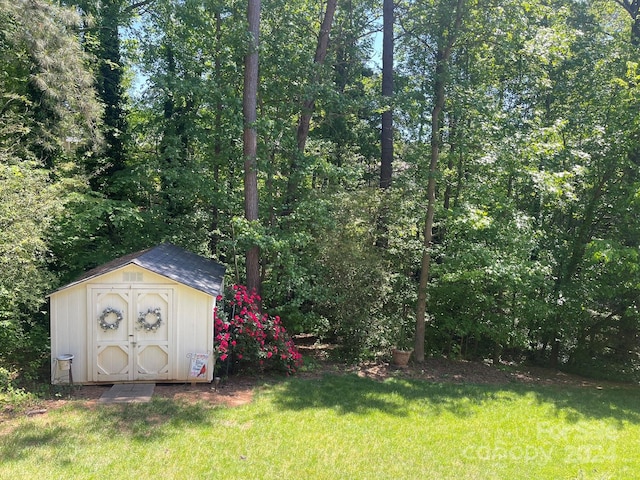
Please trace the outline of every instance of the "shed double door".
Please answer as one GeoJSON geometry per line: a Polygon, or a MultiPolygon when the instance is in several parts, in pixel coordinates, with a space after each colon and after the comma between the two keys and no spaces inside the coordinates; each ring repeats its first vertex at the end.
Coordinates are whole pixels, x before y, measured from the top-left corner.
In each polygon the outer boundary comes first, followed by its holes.
{"type": "Polygon", "coordinates": [[[173,291],[167,288],[91,288],[91,314],[89,321],[93,323],[93,328],[88,329],[92,334],[92,351],[89,357],[93,362],[92,369],[94,382],[111,382],[144,380],[155,381],[168,379],[172,368],[171,343],[173,291]]]}

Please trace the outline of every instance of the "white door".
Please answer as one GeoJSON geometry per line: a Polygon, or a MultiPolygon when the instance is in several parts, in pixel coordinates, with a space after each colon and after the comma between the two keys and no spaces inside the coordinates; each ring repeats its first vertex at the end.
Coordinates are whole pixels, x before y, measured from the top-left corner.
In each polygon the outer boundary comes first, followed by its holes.
{"type": "Polygon", "coordinates": [[[92,288],[91,293],[91,310],[94,316],[88,320],[93,323],[92,336],[93,382],[108,382],[145,380],[154,381],[168,379],[172,364],[172,358],[170,354],[170,334],[172,330],[172,301],[173,291],[168,288],[138,288],[132,289],[92,288]]]}

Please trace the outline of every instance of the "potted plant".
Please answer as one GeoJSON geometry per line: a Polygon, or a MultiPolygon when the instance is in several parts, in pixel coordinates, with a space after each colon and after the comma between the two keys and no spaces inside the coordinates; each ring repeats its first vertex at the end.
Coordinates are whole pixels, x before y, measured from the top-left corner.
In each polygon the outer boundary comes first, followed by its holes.
{"type": "Polygon", "coordinates": [[[399,367],[405,367],[408,365],[410,357],[413,351],[413,339],[408,327],[408,326],[402,324],[399,328],[395,344],[395,348],[392,349],[392,365],[399,367]]]}

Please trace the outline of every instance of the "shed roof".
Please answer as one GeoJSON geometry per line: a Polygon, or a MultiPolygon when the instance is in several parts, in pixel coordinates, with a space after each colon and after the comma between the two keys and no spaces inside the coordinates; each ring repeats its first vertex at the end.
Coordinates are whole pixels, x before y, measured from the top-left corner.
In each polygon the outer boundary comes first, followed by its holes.
{"type": "Polygon", "coordinates": [[[212,260],[190,252],[169,243],[163,244],[144,250],[120,257],[86,272],[73,282],[62,287],[57,291],[62,290],[128,265],[133,264],[150,271],[213,296],[222,293],[225,268],[224,266],[212,260]]]}

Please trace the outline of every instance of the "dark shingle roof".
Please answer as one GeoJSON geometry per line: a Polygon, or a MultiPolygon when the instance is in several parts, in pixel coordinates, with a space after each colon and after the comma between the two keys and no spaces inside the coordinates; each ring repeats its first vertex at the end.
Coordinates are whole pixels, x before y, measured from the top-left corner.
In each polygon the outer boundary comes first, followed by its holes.
{"type": "Polygon", "coordinates": [[[215,296],[222,293],[225,268],[224,266],[212,260],[190,252],[169,243],[163,244],[118,258],[87,272],[73,282],[63,287],[59,291],[87,280],[107,273],[130,264],[134,264],[150,271],[208,294],[215,296]]]}

